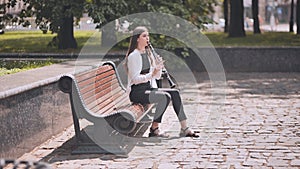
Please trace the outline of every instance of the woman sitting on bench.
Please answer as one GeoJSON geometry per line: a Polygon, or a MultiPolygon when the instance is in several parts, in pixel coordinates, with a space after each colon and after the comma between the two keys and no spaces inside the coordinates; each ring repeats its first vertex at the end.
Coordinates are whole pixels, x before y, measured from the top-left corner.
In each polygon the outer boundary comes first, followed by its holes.
{"type": "Polygon", "coordinates": [[[160,78],[162,73],[163,63],[164,62],[161,57],[154,59],[153,55],[148,48],[149,38],[149,34],[147,28],[143,27],[138,27],[133,31],[133,35],[131,36],[129,48],[125,60],[125,66],[127,70],[128,74],[128,85],[127,89],[131,102],[144,104],[157,103],[156,109],[153,122],[150,129],[149,137],[167,137],[169,136],[159,131],[159,123],[161,123],[162,117],[170,101],[172,100],[173,106],[181,125],[181,129],[180,134],[181,137],[200,137],[187,127],[186,117],[179,92],[177,89],[157,88],[156,79],[160,78]]]}

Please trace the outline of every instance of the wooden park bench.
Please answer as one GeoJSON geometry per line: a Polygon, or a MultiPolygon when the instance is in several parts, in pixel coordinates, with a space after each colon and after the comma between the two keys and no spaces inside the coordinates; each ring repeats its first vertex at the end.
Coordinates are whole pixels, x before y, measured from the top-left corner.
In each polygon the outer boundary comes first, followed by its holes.
{"type": "Polygon", "coordinates": [[[69,94],[75,131],[77,147],[73,152],[74,154],[83,153],[127,153],[134,146],[136,138],[142,137],[152,121],[150,117],[153,104],[149,105],[133,104],[131,103],[123,85],[113,62],[105,62],[103,65],[89,69],[73,75],[65,75],[61,77],[58,83],[60,90],[69,94]]]}

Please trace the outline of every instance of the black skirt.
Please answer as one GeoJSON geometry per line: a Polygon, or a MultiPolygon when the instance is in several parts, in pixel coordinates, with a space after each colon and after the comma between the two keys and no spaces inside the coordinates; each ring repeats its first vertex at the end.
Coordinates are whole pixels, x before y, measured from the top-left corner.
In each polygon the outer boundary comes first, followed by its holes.
{"type": "Polygon", "coordinates": [[[146,82],[148,83],[143,83],[135,85],[135,84],[131,86],[131,91],[129,95],[130,101],[134,103],[148,104],[150,103],[149,100],[149,94],[144,93],[148,90],[149,92],[151,89],[151,87],[150,82],[146,82]]]}

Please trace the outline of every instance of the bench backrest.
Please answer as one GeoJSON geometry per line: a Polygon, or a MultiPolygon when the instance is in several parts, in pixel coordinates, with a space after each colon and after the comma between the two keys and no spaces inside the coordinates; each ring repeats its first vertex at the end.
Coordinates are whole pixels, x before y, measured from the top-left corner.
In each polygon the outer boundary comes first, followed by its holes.
{"type": "Polygon", "coordinates": [[[104,65],[99,67],[98,67],[88,71],[77,74],[75,76],[82,98],[87,108],[93,112],[99,114],[104,115],[104,116],[109,114],[120,107],[131,104],[125,91],[121,86],[114,69],[111,65],[104,65]]]}

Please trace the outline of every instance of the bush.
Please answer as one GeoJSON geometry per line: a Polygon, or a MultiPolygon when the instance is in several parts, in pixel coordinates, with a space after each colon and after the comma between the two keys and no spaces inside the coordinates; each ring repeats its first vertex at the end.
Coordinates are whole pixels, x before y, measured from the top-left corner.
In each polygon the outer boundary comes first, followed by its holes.
{"type": "Polygon", "coordinates": [[[0,76],[8,74],[16,73],[22,71],[32,69],[49,65],[61,62],[61,61],[50,59],[46,59],[48,60],[1,60],[0,63],[0,76]]]}

